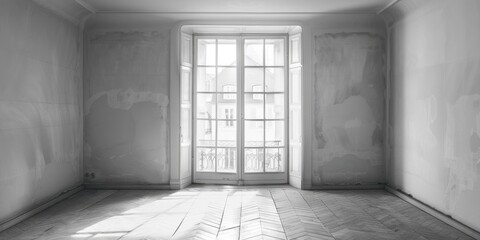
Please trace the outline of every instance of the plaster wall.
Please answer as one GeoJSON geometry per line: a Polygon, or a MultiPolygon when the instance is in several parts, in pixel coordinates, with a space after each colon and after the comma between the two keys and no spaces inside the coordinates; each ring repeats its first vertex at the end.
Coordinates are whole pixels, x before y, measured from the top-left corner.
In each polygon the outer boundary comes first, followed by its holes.
{"type": "Polygon", "coordinates": [[[383,135],[384,69],[385,24],[377,15],[357,14],[152,14],[111,14],[96,14],[87,21],[85,79],[85,163],[87,173],[95,173],[95,177],[86,181],[93,183],[167,183],[170,167],[171,180],[180,178],[179,173],[184,171],[179,163],[180,140],[179,123],[180,118],[179,59],[179,30],[182,25],[298,25],[302,27],[303,85],[303,146],[302,154],[304,159],[302,181],[305,188],[315,185],[335,184],[370,184],[384,181],[383,135]],[[128,92],[134,95],[139,93],[152,94],[166,101],[158,102],[147,99],[133,103],[126,97],[129,108],[122,107],[115,102],[128,92]],[[322,146],[318,137],[323,132],[328,132],[327,144],[322,146]],[[326,56],[320,53],[323,48],[332,49],[333,55],[326,56]],[[322,69],[319,62],[329,62],[328,67],[322,69]],[[345,121],[338,123],[333,122],[345,116],[345,121]],[[164,153],[165,146],[171,150],[164,153]]]}
{"type": "Polygon", "coordinates": [[[478,46],[480,39],[480,2],[473,0],[456,0],[414,1],[401,1],[384,14],[389,25],[390,47],[391,54],[389,124],[391,130],[389,144],[388,184],[409,194],[423,202],[475,229],[480,231],[480,52],[478,46]]]}
{"type": "Polygon", "coordinates": [[[169,72],[169,30],[156,30],[150,31],[140,31],[136,30],[122,31],[89,31],[85,38],[86,46],[85,56],[86,62],[84,86],[85,116],[85,135],[84,139],[86,183],[145,184],[167,184],[169,179],[168,138],[169,72]]]}
{"type": "Polygon", "coordinates": [[[385,53],[385,36],[369,32],[342,32],[340,33],[328,33],[314,36],[314,80],[315,98],[314,109],[313,168],[313,185],[353,185],[357,184],[370,185],[385,182],[385,165],[383,140],[384,136],[384,118],[385,112],[384,103],[386,58],[385,53]]]}
{"type": "Polygon", "coordinates": [[[1,2],[0,13],[0,214],[0,223],[31,209],[68,189],[79,186],[83,181],[82,157],[82,33],[79,27],[28,0],[6,0],[1,2]]]}

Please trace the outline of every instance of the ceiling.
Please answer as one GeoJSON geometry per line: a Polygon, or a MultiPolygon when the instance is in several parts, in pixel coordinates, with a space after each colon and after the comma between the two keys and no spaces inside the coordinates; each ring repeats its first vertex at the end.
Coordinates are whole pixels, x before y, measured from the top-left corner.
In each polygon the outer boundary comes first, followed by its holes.
{"type": "Polygon", "coordinates": [[[74,0],[91,11],[97,13],[354,13],[377,14],[398,0],[74,0]]]}

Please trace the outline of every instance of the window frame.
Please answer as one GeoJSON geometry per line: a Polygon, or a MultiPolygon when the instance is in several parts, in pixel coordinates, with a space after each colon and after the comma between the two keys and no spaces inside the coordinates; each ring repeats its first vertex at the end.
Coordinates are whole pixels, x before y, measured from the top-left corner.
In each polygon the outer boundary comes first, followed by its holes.
{"type": "MultiPolygon", "coordinates": [[[[289,119],[288,115],[289,111],[288,96],[289,92],[288,85],[289,63],[288,47],[289,41],[289,34],[229,34],[225,35],[211,34],[193,34],[194,50],[193,57],[194,61],[193,65],[194,73],[193,81],[196,85],[197,73],[197,50],[198,38],[233,38],[241,40],[237,43],[241,45],[241,55],[236,58],[240,59],[236,65],[239,78],[237,80],[236,94],[237,108],[237,127],[241,127],[236,135],[241,135],[245,134],[243,125],[245,121],[243,109],[244,109],[244,103],[243,94],[256,92],[252,90],[252,92],[245,91],[243,87],[243,72],[246,67],[243,62],[244,54],[244,43],[245,39],[253,38],[274,39],[283,39],[283,66],[268,66],[262,65],[261,68],[281,67],[284,71],[284,89],[282,93],[284,94],[284,116],[280,120],[284,122],[283,136],[284,144],[281,148],[283,152],[283,169],[279,172],[272,172],[266,171],[265,166],[263,172],[250,172],[246,174],[285,174],[285,181],[288,182],[289,165],[288,154],[289,147],[288,142],[288,123],[289,119]]],[[[237,143],[237,163],[244,160],[242,155],[244,150],[252,147],[245,147],[243,143],[243,138],[237,136],[239,143],[237,143]]],[[[192,116],[193,128],[193,133],[196,134],[196,96],[197,90],[195,86],[191,88],[193,89],[194,108],[192,116]]],[[[193,156],[193,175],[198,174],[195,157],[195,152],[193,156]]],[[[262,87],[261,91],[257,93],[263,97],[267,94],[272,94],[276,92],[268,92],[262,87]]],[[[241,177],[246,173],[242,164],[237,171],[241,177]]],[[[196,135],[192,139],[193,152],[197,150],[196,141],[196,135]]],[[[261,149],[265,152],[269,149],[274,149],[274,147],[268,147],[264,145],[261,149]]],[[[225,91],[219,93],[216,85],[216,94],[226,95],[225,91]]],[[[274,120],[275,119],[265,119],[265,113],[262,122],[274,120]]],[[[216,170],[216,165],[214,173],[218,173],[216,170]]],[[[234,100],[228,98],[224,100],[234,100]]],[[[217,65],[215,67],[221,67],[217,65]]],[[[266,160],[264,159],[264,164],[266,160]]],[[[217,116],[218,118],[218,109],[217,116]]]]}

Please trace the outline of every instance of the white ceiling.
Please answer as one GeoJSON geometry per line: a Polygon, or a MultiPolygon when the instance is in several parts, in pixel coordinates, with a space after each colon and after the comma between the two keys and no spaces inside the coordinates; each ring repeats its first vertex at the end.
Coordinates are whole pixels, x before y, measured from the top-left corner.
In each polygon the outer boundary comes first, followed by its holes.
{"type": "Polygon", "coordinates": [[[376,14],[398,0],[75,0],[75,1],[97,13],[109,13],[113,12],[118,13],[359,13],[376,14]]]}

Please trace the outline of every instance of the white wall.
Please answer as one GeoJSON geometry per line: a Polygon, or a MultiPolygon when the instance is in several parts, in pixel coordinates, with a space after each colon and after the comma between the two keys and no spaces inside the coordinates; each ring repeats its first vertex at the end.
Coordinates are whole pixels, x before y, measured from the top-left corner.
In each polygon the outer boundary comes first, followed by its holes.
{"type": "MultiPolygon", "coordinates": [[[[157,132],[161,125],[157,115],[153,114],[154,108],[148,108],[134,113],[131,109],[121,109],[113,107],[106,96],[92,100],[98,93],[107,94],[112,91],[148,91],[158,94],[166,95],[169,101],[167,106],[169,117],[179,120],[179,92],[169,92],[167,86],[178,83],[180,70],[178,56],[173,56],[171,71],[166,67],[171,55],[179,54],[178,43],[166,42],[168,32],[161,29],[171,29],[170,36],[173,41],[179,41],[179,26],[191,24],[276,25],[298,25],[302,26],[303,42],[304,74],[303,78],[304,126],[303,134],[305,147],[303,153],[305,160],[303,177],[304,187],[310,187],[314,184],[367,184],[384,182],[383,132],[383,100],[384,82],[382,64],[378,63],[384,55],[385,26],[380,18],[374,15],[284,14],[157,14],[96,14],[87,23],[85,86],[85,101],[86,109],[91,106],[86,112],[85,158],[87,171],[95,172],[97,180],[88,180],[93,182],[152,183],[163,183],[163,164],[170,164],[168,160],[155,161],[152,155],[144,157],[137,154],[150,152],[145,149],[135,147],[134,138],[147,140],[152,132],[145,131],[134,134],[127,131],[135,126],[136,118],[141,118],[152,123],[158,120],[157,124],[145,125],[145,129],[157,132]],[[365,148],[331,154],[317,154],[319,147],[313,146],[315,123],[319,116],[314,114],[318,104],[311,99],[318,99],[320,92],[332,93],[342,91],[344,86],[352,90],[354,81],[366,91],[359,94],[351,92],[347,97],[359,95],[367,102],[365,108],[342,105],[340,112],[358,111],[348,116],[348,120],[360,119],[361,124],[374,125],[367,133],[351,131],[351,141],[364,141],[368,143],[365,148]],[[346,49],[359,53],[360,58],[369,58],[365,61],[351,61],[346,69],[334,68],[340,75],[332,77],[327,81],[338,82],[339,86],[333,86],[333,91],[322,89],[323,79],[319,78],[315,65],[318,59],[314,50],[321,45],[314,40],[329,34],[342,37],[330,39],[339,51],[346,49]],[[365,151],[369,153],[360,157],[349,157],[357,151],[365,151]],[[367,53],[369,48],[375,48],[373,61],[367,53]],[[349,75],[353,70],[358,70],[353,77],[346,79],[340,74],[349,75]],[[159,32],[161,37],[156,40],[151,38],[153,32],[159,32]],[[357,169],[349,166],[368,164],[365,168],[357,169]],[[375,143],[371,141],[373,133],[378,138],[375,143]],[[147,79],[143,73],[151,73],[151,77],[147,79]],[[142,173],[143,169],[147,169],[154,172],[142,173]],[[312,181],[312,176],[323,181],[312,181]],[[124,123],[114,123],[118,118],[124,123]],[[146,176],[156,181],[145,180],[146,176]],[[92,142],[99,142],[94,148],[92,142]],[[323,90],[315,91],[315,86],[323,90]],[[130,155],[135,150],[137,155],[130,155]]],[[[178,178],[179,166],[177,153],[168,152],[167,156],[172,162],[171,178],[178,178]]],[[[178,121],[167,122],[168,135],[172,135],[172,130],[179,127],[178,121]]],[[[331,109],[344,102],[329,102],[323,105],[331,109]]],[[[167,136],[157,135],[153,138],[157,145],[167,136]]],[[[179,136],[170,136],[171,144],[179,144],[179,136]]],[[[345,123],[339,127],[345,129],[349,124],[345,123]]],[[[336,144],[335,140],[331,140],[331,144],[336,144]]],[[[338,137],[333,132],[333,138],[338,137]]]]}
{"type": "Polygon", "coordinates": [[[389,26],[391,66],[390,117],[389,127],[393,130],[390,134],[390,155],[388,184],[451,216],[476,230],[480,230],[480,50],[480,1],[474,0],[404,0],[395,5],[384,14],[389,26]]]}
{"type": "Polygon", "coordinates": [[[79,27],[55,15],[51,12],[27,0],[6,0],[1,2],[0,13],[0,223],[7,220],[44,202],[63,191],[80,185],[83,178],[82,161],[82,34],[79,27]]]}

